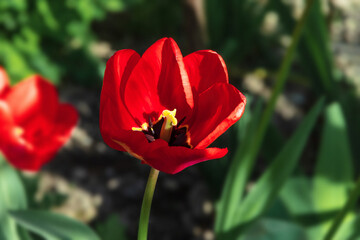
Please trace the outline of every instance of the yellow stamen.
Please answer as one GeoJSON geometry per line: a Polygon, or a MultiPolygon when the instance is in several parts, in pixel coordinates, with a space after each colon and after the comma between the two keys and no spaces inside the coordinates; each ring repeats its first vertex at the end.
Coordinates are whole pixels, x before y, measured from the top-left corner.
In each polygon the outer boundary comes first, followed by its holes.
{"type": "Polygon", "coordinates": [[[137,127],[132,127],[132,131],[140,131],[140,132],[144,130],[147,130],[148,128],[148,123],[143,123],[141,126],[141,128],[137,127]]]}
{"type": "Polygon", "coordinates": [[[19,136],[23,135],[24,131],[24,129],[20,127],[15,127],[14,132],[15,130],[15,134],[19,136]]]}
{"type": "Polygon", "coordinates": [[[147,124],[146,122],[142,124],[141,127],[143,130],[147,130],[149,125],[148,126],[148,122],[147,124]]]}
{"type": "Polygon", "coordinates": [[[160,134],[160,138],[168,142],[170,141],[170,139],[172,131],[173,126],[176,126],[177,124],[177,120],[175,116],[176,114],[176,109],[172,110],[174,111],[164,110],[162,113],[162,117],[164,117],[164,122],[162,126],[160,134]]]}

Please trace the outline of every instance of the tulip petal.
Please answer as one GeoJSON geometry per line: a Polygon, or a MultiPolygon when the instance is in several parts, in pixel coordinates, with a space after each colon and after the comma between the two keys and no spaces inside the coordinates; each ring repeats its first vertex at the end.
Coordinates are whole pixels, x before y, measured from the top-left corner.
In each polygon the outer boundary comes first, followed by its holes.
{"type": "MultiPolygon", "coordinates": [[[[0,100],[0,142],[0,147],[2,142],[6,141],[8,135],[13,127],[14,124],[13,119],[11,115],[11,111],[8,106],[7,103],[2,100],[0,100]]],[[[0,148],[1,150],[1,146],[0,148]]]]}
{"type": "Polygon", "coordinates": [[[3,146],[2,148],[2,152],[10,164],[17,168],[22,170],[33,171],[37,171],[42,166],[38,164],[40,161],[38,156],[35,152],[33,148],[29,147],[26,143],[16,142],[9,142],[9,143],[3,146]]]}
{"type": "Polygon", "coordinates": [[[124,143],[126,145],[132,146],[133,144],[138,145],[148,143],[143,132],[139,132],[130,130],[126,130],[122,129],[120,125],[116,125],[116,116],[114,112],[109,111],[104,109],[110,109],[109,104],[113,104],[108,100],[103,102],[103,106],[104,110],[101,117],[107,120],[105,125],[105,120],[101,122],[104,125],[100,125],[101,134],[104,141],[107,145],[114,149],[121,151],[128,151],[128,150],[114,141],[114,139],[124,143]]]}
{"type": "Polygon", "coordinates": [[[10,85],[10,82],[7,74],[5,70],[1,67],[0,68],[0,96],[2,96],[5,92],[6,91],[7,91],[10,85]]]}
{"type": "Polygon", "coordinates": [[[174,146],[168,146],[168,143],[160,139],[156,141],[147,145],[151,146],[143,157],[147,164],[148,164],[154,168],[166,173],[173,174],[177,173],[183,170],[188,167],[204,161],[221,158],[226,155],[227,149],[214,148],[200,149],[192,149],[184,147],[174,146]]]}
{"type": "Polygon", "coordinates": [[[228,74],[226,66],[224,61],[220,55],[215,52],[211,50],[200,50],[188,55],[184,57],[184,61],[189,78],[193,90],[200,94],[216,83],[228,83],[228,74]]]}
{"type": "Polygon", "coordinates": [[[123,149],[130,154],[135,157],[143,161],[144,161],[143,155],[147,150],[147,149],[150,143],[147,140],[143,132],[133,131],[127,131],[121,130],[117,132],[116,131],[117,136],[111,139],[111,143],[110,144],[107,142],[108,145],[113,148],[116,149],[120,148],[123,149]],[[119,146],[117,147],[112,145],[114,145],[115,144],[119,146]]]}
{"type": "Polygon", "coordinates": [[[28,170],[37,170],[43,165],[53,159],[53,158],[62,146],[69,140],[78,120],[78,114],[76,110],[72,105],[68,104],[60,104],[58,108],[57,116],[54,122],[52,130],[48,136],[42,138],[38,141],[34,142],[34,146],[37,150],[36,159],[33,160],[31,165],[30,164],[27,166],[28,170]]]}
{"type": "Polygon", "coordinates": [[[154,43],[143,55],[133,70],[126,84],[124,92],[124,101],[131,114],[136,120],[139,125],[149,120],[149,116],[154,121],[159,117],[163,110],[167,109],[170,110],[177,109],[177,117],[181,119],[186,115],[190,113],[193,106],[193,99],[192,92],[188,77],[180,50],[174,40],[170,38],[163,38],[154,43]]]}
{"type": "Polygon", "coordinates": [[[123,90],[128,78],[140,57],[134,50],[122,50],[117,52],[109,59],[105,72],[100,102],[100,128],[102,136],[105,142],[111,147],[121,151],[126,151],[116,143],[115,145],[111,139],[118,135],[115,133],[130,130],[137,125],[125,106],[121,97],[120,91],[123,90]]]}
{"type": "MultiPolygon", "coordinates": [[[[60,104],[54,124],[42,125],[42,128],[52,127],[51,129],[46,131],[49,135],[38,135],[34,133],[32,128],[26,127],[24,136],[20,137],[15,134],[8,138],[5,144],[1,144],[1,148],[8,161],[17,168],[29,171],[37,171],[46,163],[53,159],[58,151],[66,142],[70,137],[72,131],[76,124],[78,117],[76,110],[71,105],[65,104],[60,104]]],[[[37,126],[38,122],[33,126],[37,126]]]]}
{"type": "Polygon", "coordinates": [[[119,138],[113,141],[125,148],[131,155],[143,161],[143,162],[160,171],[172,174],[178,173],[188,167],[204,161],[221,158],[227,154],[227,148],[222,149],[218,148],[196,149],[192,149],[184,147],[178,146],[169,146],[167,142],[161,139],[157,139],[156,141],[150,143],[146,142],[136,142],[136,136],[129,136],[132,140],[127,139],[127,143],[123,142],[119,138]]]}
{"type": "Polygon", "coordinates": [[[189,131],[192,145],[196,148],[205,148],[237,121],[240,119],[244,111],[246,103],[246,99],[243,94],[233,86],[225,83],[217,83],[204,92],[200,94],[193,118],[189,121],[189,131]]]}
{"type": "Polygon", "coordinates": [[[35,75],[24,80],[17,84],[11,89],[8,92],[5,99],[9,105],[16,124],[22,125],[25,124],[38,114],[42,114],[45,118],[54,119],[57,110],[58,102],[58,95],[56,90],[54,86],[46,80],[40,76],[35,75]]]}
{"type": "Polygon", "coordinates": [[[51,150],[55,149],[59,149],[61,146],[65,144],[70,137],[72,132],[75,127],[78,120],[78,114],[76,110],[72,105],[68,104],[60,104],[59,106],[56,120],[55,120],[53,129],[48,138],[48,139],[52,142],[47,145],[49,145],[51,150]]]}
{"type": "Polygon", "coordinates": [[[21,167],[25,161],[28,161],[28,153],[32,146],[26,142],[18,133],[17,135],[17,130],[11,115],[11,111],[7,103],[0,100],[0,136],[1,134],[0,143],[0,151],[5,157],[13,166],[18,167],[22,169],[21,167]]]}
{"type": "Polygon", "coordinates": [[[21,129],[18,129],[13,120],[13,118],[11,114],[11,109],[10,109],[8,104],[4,101],[0,100],[0,151],[2,151],[5,155],[4,149],[11,145],[17,145],[21,147],[26,147],[27,145],[25,140],[20,136],[19,131],[21,129]]]}

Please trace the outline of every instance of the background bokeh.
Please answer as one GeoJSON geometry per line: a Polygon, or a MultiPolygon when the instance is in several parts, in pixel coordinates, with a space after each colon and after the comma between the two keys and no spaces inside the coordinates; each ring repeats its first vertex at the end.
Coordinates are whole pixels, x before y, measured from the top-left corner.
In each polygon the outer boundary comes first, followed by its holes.
{"type": "MultiPolygon", "coordinates": [[[[229,147],[229,154],[223,159],[200,164],[176,175],[161,174],[153,202],[149,239],[199,239],[210,240],[215,238],[214,228],[215,210],[231,165],[238,157],[239,147],[247,142],[249,123],[256,121],[257,109],[261,110],[269,98],[287,48],[291,42],[292,32],[305,7],[305,1],[297,0],[78,0],[1,0],[0,5],[0,65],[6,69],[13,84],[34,73],[39,73],[58,86],[61,99],[74,104],[80,114],[80,121],[71,139],[52,162],[37,176],[24,176],[32,207],[52,209],[88,223],[100,232],[105,240],[118,239],[135,239],[142,197],[149,169],[126,154],[111,149],[103,143],[98,126],[99,100],[103,74],[107,59],[117,50],[126,48],[133,49],[141,54],[160,37],[173,37],[178,44],[184,56],[196,50],[209,49],[217,51],[224,59],[228,67],[230,82],[247,96],[248,104],[242,119],[214,144],[229,147]]],[[[249,180],[246,186],[247,192],[271,164],[320,96],[326,96],[328,107],[325,114],[320,117],[308,139],[294,172],[284,183],[284,188],[262,215],[267,219],[253,226],[245,239],[268,239],[274,229],[287,230],[296,235],[308,234],[319,225],[328,221],[335,213],[330,211],[317,222],[312,221],[311,215],[293,216],[304,208],[304,202],[289,199],[303,196],[313,199],[317,207],[312,214],[319,215],[327,209],[329,198],[315,198],[318,194],[331,197],[339,208],[344,204],[359,168],[360,100],[360,0],[316,0],[311,9],[303,30],[284,90],[278,98],[275,110],[253,169],[249,168],[249,180]],[[325,128],[332,118],[337,129],[325,128]],[[265,238],[254,238],[260,228],[265,238]],[[317,164],[322,158],[329,159],[327,165],[317,164]],[[309,192],[308,185],[321,190],[309,192]],[[287,201],[296,203],[295,209],[287,201]],[[334,159],[331,150],[337,153],[334,159]]],[[[355,230],[348,230],[353,239],[359,239],[355,230]]],[[[281,238],[286,239],[305,239],[301,238],[281,238]]]]}

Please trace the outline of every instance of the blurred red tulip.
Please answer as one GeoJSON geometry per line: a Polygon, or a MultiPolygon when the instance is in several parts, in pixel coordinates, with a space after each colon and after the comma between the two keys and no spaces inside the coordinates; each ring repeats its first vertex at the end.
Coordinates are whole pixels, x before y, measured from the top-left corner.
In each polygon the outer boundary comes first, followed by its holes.
{"type": "Polygon", "coordinates": [[[37,75],[32,76],[22,81],[11,88],[9,82],[7,75],[4,69],[0,68],[0,151],[11,164],[15,167],[23,170],[36,171],[44,164],[52,159],[57,152],[65,143],[69,138],[73,129],[77,123],[78,115],[75,109],[70,104],[60,104],[58,98],[57,92],[54,86],[42,77],[37,75]]]}
{"type": "Polygon", "coordinates": [[[107,63],[101,95],[100,114],[100,129],[104,140],[110,147],[122,151],[126,151],[154,168],[164,172],[173,174],[199,162],[223,157],[227,153],[227,149],[211,148],[206,148],[210,144],[233,124],[240,119],[244,111],[246,100],[242,93],[228,83],[228,74],[224,61],[216,52],[209,50],[197,51],[183,58],[179,48],[174,40],[170,38],[163,38],[154,43],[141,57],[133,50],[120,50],[113,55],[107,63]],[[160,138],[162,126],[171,117],[172,129],[166,141],[160,138]]]}

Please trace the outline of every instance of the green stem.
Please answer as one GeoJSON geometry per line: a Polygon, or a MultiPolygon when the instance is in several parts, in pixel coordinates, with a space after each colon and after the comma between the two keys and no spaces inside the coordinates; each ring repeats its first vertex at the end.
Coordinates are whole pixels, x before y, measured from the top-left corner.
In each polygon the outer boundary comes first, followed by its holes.
{"type": "Polygon", "coordinates": [[[335,235],[340,226],[348,212],[352,209],[353,209],[356,204],[358,197],[359,199],[360,193],[360,177],[359,177],[356,183],[356,185],[344,207],[342,209],[338,214],[332,224],[330,228],[324,238],[324,240],[331,240],[335,235]]]}
{"type": "Polygon", "coordinates": [[[155,188],[159,173],[159,171],[153,168],[151,168],[143,199],[140,216],[138,234],[138,240],[147,240],[148,228],[149,219],[152,201],[155,188]]]}

